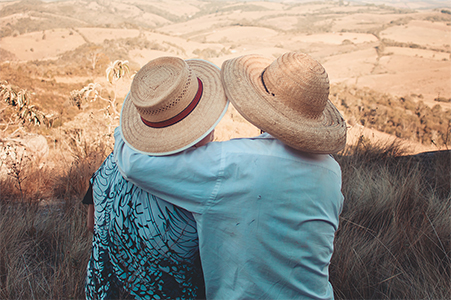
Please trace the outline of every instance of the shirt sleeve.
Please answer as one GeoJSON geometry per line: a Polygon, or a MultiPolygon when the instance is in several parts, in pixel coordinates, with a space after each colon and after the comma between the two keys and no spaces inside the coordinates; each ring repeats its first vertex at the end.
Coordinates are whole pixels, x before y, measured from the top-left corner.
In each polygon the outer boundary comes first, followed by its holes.
{"type": "Polygon", "coordinates": [[[191,148],[178,154],[166,156],[150,156],[136,151],[126,144],[122,137],[119,126],[115,131],[115,140],[114,153],[116,162],[119,170],[125,179],[156,196],[171,203],[194,213],[202,213],[215,198],[219,186],[221,182],[221,169],[223,160],[221,157],[221,143],[217,142],[198,148],[191,148]]]}

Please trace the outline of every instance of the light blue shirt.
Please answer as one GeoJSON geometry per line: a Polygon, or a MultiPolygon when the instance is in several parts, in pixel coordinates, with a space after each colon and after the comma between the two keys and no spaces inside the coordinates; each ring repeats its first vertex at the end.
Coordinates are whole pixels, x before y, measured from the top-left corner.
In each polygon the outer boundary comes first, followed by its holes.
{"type": "Polygon", "coordinates": [[[191,148],[177,155],[154,157],[138,153],[125,144],[118,127],[115,132],[115,157],[120,171],[126,179],[158,197],[192,212],[197,222],[201,259],[204,273],[207,299],[333,299],[333,293],[328,270],[333,250],[334,234],[338,227],[343,201],[341,190],[341,171],[337,162],[329,155],[306,154],[290,148],[268,134],[264,134],[254,138],[236,139],[224,142],[214,142],[199,148],[191,148]]]}

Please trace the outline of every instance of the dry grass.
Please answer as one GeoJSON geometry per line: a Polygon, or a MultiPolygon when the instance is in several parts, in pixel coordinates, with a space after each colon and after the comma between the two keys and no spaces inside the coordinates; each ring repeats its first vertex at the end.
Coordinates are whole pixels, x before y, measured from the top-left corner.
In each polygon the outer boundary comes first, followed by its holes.
{"type": "MultiPolygon", "coordinates": [[[[451,273],[451,236],[450,153],[402,157],[403,150],[396,145],[380,146],[370,145],[361,140],[358,145],[336,156],[343,169],[343,190],[346,200],[335,245],[335,251],[330,268],[331,276],[337,299],[451,299],[450,277],[451,273]]],[[[105,158],[104,148],[85,145],[76,153],[74,162],[58,170],[39,170],[34,165],[24,168],[23,190],[21,194],[13,177],[0,180],[0,299],[84,299],[84,283],[87,261],[90,254],[91,235],[85,229],[85,209],[80,202],[87,187],[87,180],[105,158]]]]}
{"type": "Polygon", "coordinates": [[[60,206],[54,205],[44,208],[28,204],[0,204],[0,210],[2,217],[0,221],[0,237],[2,241],[0,248],[1,253],[0,260],[1,281],[0,292],[0,299],[60,299],[81,298],[83,294],[83,280],[88,257],[90,253],[90,239],[85,228],[84,210],[81,208],[78,200],[74,201],[71,209],[63,210],[60,206]]]}
{"type": "Polygon", "coordinates": [[[450,162],[451,152],[447,151],[432,155],[422,154],[415,156],[399,156],[404,151],[395,144],[382,146],[366,145],[361,141],[356,147],[337,157],[343,172],[343,191],[345,198],[345,204],[335,245],[335,250],[331,265],[331,280],[338,299],[451,299],[451,221],[450,162]]]}
{"type": "Polygon", "coordinates": [[[63,163],[54,169],[39,168],[25,159],[20,166],[20,185],[18,177],[11,176],[0,178],[0,299],[84,299],[84,279],[91,246],[91,237],[86,228],[86,209],[81,203],[81,199],[87,188],[88,180],[92,174],[98,167],[105,157],[101,147],[91,147],[87,146],[74,153],[74,160],[70,163],[63,163]]]}

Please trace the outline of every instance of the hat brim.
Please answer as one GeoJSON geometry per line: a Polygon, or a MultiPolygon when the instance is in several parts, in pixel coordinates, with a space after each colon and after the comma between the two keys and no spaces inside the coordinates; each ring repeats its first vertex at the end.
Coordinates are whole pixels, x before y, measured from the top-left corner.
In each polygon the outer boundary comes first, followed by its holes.
{"type": "Polygon", "coordinates": [[[248,121],[262,130],[272,135],[291,147],[305,152],[326,154],[335,153],[343,149],[346,143],[346,123],[336,107],[328,100],[322,115],[316,119],[308,119],[281,103],[276,101],[266,92],[261,79],[261,75],[264,69],[274,61],[259,55],[246,55],[237,58],[225,61],[222,66],[221,77],[226,95],[240,114],[248,121]]]}
{"type": "Polygon", "coordinates": [[[125,142],[136,151],[149,155],[160,156],[174,154],[182,151],[196,144],[209,134],[219,122],[227,110],[228,102],[221,83],[220,74],[220,69],[216,66],[206,61],[198,59],[185,60],[190,67],[203,84],[203,90],[201,99],[193,111],[187,117],[175,124],[164,128],[156,128],[150,127],[144,124],[138,112],[130,98],[130,92],[124,101],[121,112],[120,121],[121,132],[125,142]]]}

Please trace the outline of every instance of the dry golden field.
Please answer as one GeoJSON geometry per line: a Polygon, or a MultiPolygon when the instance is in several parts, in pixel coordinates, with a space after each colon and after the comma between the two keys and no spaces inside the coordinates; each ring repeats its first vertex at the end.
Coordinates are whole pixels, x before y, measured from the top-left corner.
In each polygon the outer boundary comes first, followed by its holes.
{"type": "MultiPolygon", "coordinates": [[[[45,136],[50,146],[60,132],[81,131],[87,139],[110,131],[117,123],[116,115],[104,120],[96,120],[99,124],[90,123],[88,116],[96,113],[103,106],[84,103],[81,111],[71,107],[67,100],[71,90],[82,88],[91,82],[101,84],[104,93],[114,93],[117,98],[117,112],[128,90],[131,80],[130,76],[121,79],[114,87],[107,83],[103,75],[108,64],[116,60],[129,60],[132,74],[148,61],[160,56],[172,55],[184,58],[204,58],[220,66],[224,60],[241,55],[255,53],[275,58],[287,51],[299,51],[307,53],[322,63],[328,72],[331,83],[361,89],[366,88],[395,97],[420,96],[415,98],[431,108],[439,104],[444,111],[451,109],[451,47],[451,14],[445,3],[409,2],[392,5],[388,3],[364,4],[344,1],[328,2],[289,1],[284,2],[184,1],[131,1],[66,1],[62,2],[18,1],[0,2],[0,55],[1,64],[0,79],[33,93],[32,101],[54,118],[58,118],[59,131],[52,129],[39,132],[45,136]],[[446,102],[436,102],[439,97],[446,102]]],[[[232,108],[218,127],[217,138],[221,140],[242,136],[256,135],[258,131],[239,116],[232,108]]],[[[350,119],[349,143],[353,143],[362,135],[372,140],[392,138],[388,134],[360,124],[358,116],[347,115],[342,111],[346,119],[350,119]]],[[[440,143],[410,139],[411,152],[445,149],[440,143]]],[[[14,131],[12,125],[6,130],[3,116],[3,137],[14,131]]],[[[58,148],[57,143],[53,142],[53,148],[58,148]]]]}
{"type": "MultiPolygon", "coordinates": [[[[444,111],[451,109],[451,66],[450,62],[451,16],[444,2],[442,7],[436,3],[434,7],[420,1],[391,6],[382,2],[374,4],[360,4],[352,2],[309,2],[305,1],[281,2],[183,1],[66,1],[62,2],[8,1],[0,3],[0,56],[1,64],[0,79],[33,93],[32,101],[58,121],[59,129],[41,130],[51,148],[59,150],[56,140],[62,141],[65,137],[55,137],[64,132],[82,132],[86,138],[99,139],[98,134],[108,133],[117,123],[116,115],[104,120],[88,121],[103,105],[84,103],[81,110],[77,110],[67,102],[71,90],[80,89],[91,82],[100,84],[104,93],[114,93],[117,98],[117,112],[128,90],[131,80],[130,76],[121,79],[114,87],[107,83],[103,75],[108,64],[116,60],[129,60],[132,74],[148,61],[160,56],[172,55],[184,58],[204,58],[220,66],[227,59],[241,55],[255,53],[275,58],[287,51],[301,51],[309,54],[322,63],[327,70],[332,85],[339,83],[360,89],[367,88],[395,97],[420,96],[415,97],[431,108],[439,104],[444,111]],[[447,100],[439,103],[436,98],[447,100]]],[[[217,138],[221,140],[242,136],[256,135],[258,131],[239,116],[232,108],[218,127],[217,138]]],[[[349,143],[353,143],[362,135],[370,139],[386,139],[392,137],[359,123],[359,116],[351,116],[342,111],[346,119],[358,119],[349,130],[349,143]]],[[[444,149],[438,142],[410,140],[411,152],[444,149]]],[[[1,129],[4,138],[17,129],[10,125],[6,131],[4,115],[1,129]]]]}
{"type": "MultiPolygon", "coordinates": [[[[113,148],[113,129],[118,125],[121,105],[129,89],[133,74],[150,60],[162,56],[206,59],[220,66],[225,60],[245,54],[260,54],[274,59],[288,51],[306,52],[325,66],[331,83],[330,99],[338,108],[348,123],[347,149],[335,156],[343,170],[343,192],[346,200],[331,266],[331,280],[338,299],[447,299],[451,297],[451,234],[449,220],[451,211],[449,151],[436,155],[404,156],[428,151],[449,150],[451,146],[451,8],[447,1],[412,1],[377,0],[367,4],[355,1],[314,1],[130,0],[8,1],[0,0],[0,210],[0,299],[83,299],[83,283],[90,246],[90,234],[84,229],[85,209],[79,202],[87,188],[88,179],[113,148]],[[108,83],[105,72],[111,63],[128,61],[130,72],[117,81],[108,83]],[[91,91],[90,97],[84,100],[82,91],[91,91]]],[[[231,105],[216,130],[216,140],[258,135],[259,130],[244,120],[231,105]]]]}

